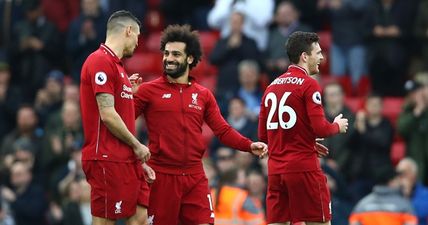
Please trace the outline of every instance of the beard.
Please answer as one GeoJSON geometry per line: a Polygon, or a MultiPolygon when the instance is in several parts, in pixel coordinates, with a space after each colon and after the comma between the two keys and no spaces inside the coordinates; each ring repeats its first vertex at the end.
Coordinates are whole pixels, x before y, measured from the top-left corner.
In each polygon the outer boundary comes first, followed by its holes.
{"type": "Polygon", "coordinates": [[[175,79],[180,77],[184,75],[184,72],[187,70],[187,66],[189,66],[185,63],[181,63],[177,62],[169,63],[176,65],[176,68],[174,69],[167,69],[167,64],[168,64],[165,60],[164,63],[164,73],[169,76],[175,79]]]}

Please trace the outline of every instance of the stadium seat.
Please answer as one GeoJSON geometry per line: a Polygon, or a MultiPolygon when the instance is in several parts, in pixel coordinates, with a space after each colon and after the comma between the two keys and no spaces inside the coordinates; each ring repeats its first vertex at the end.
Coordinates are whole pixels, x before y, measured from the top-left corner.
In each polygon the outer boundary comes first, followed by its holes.
{"type": "Polygon", "coordinates": [[[161,32],[151,32],[146,39],[146,43],[143,43],[143,44],[148,51],[156,53],[160,53],[160,46],[161,32]]]}
{"type": "Polygon", "coordinates": [[[371,90],[371,81],[369,76],[368,75],[364,75],[366,76],[361,77],[359,83],[358,82],[357,92],[357,96],[367,96],[371,90]]]}
{"type": "Polygon", "coordinates": [[[349,107],[352,112],[356,113],[356,112],[364,107],[364,99],[357,97],[346,97],[345,100],[345,105],[349,107]]]}
{"type": "Polygon", "coordinates": [[[201,46],[203,51],[203,55],[204,55],[206,59],[211,53],[216,44],[219,39],[219,33],[215,31],[201,31],[200,33],[199,31],[201,46]]]}
{"type": "MultiPolygon", "coordinates": [[[[330,50],[331,45],[332,41],[331,31],[321,31],[317,33],[320,38],[320,40],[319,42],[322,49],[324,53],[328,53],[330,50]]],[[[324,55],[325,57],[325,54],[324,55]]]]}
{"type": "Polygon", "coordinates": [[[162,55],[159,53],[135,53],[133,57],[126,59],[125,63],[125,67],[126,69],[128,74],[130,75],[134,73],[138,73],[142,76],[144,81],[150,80],[161,75],[163,71],[162,64],[162,55]]]}
{"type": "Polygon", "coordinates": [[[147,14],[144,19],[144,24],[143,28],[147,30],[150,33],[158,31],[158,32],[162,30],[163,29],[165,25],[164,18],[160,11],[155,9],[154,9],[147,11],[147,14]]]}
{"type": "Polygon", "coordinates": [[[197,78],[205,76],[213,75],[217,75],[217,67],[209,63],[208,60],[202,59],[195,68],[193,68],[190,72],[191,75],[197,78]]]}
{"type": "Polygon", "coordinates": [[[384,97],[383,102],[383,115],[389,119],[395,129],[396,126],[398,117],[402,109],[402,106],[404,102],[404,99],[401,97],[384,97]]]}
{"type": "Polygon", "coordinates": [[[405,142],[401,141],[394,141],[391,147],[390,155],[391,161],[392,162],[395,167],[401,159],[405,157],[406,151],[406,149],[405,142]]]}
{"type": "Polygon", "coordinates": [[[217,77],[217,75],[207,75],[209,76],[205,76],[198,78],[197,77],[197,82],[203,86],[207,88],[212,92],[215,93],[216,89],[217,77]]]}

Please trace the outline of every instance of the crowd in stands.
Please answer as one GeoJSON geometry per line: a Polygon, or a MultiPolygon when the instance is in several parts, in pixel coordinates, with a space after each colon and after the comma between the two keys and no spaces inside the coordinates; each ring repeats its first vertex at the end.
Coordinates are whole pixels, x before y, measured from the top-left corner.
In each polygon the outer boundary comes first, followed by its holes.
{"type": "MultiPolygon", "coordinates": [[[[223,115],[231,126],[256,141],[258,115],[263,91],[270,82],[286,70],[290,63],[284,47],[289,35],[295,31],[313,31],[319,34],[324,57],[320,73],[317,77],[323,89],[323,103],[327,119],[331,121],[341,112],[349,121],[349,132],[322,141],[331,150],[328,156],[320,159],[332,196],[333,225],[366,224],[374,220],[381,224],[391,224],[399,218],[403,220],[402,224],[428,225],[428,0],[176,0],[0,0],[0,225],[90,225],[91,219],[89,202],[90,188],[84,177],[80,162],[83,133],[81,124],[79,98],[80,69],[86,57],[104,41],[107,19],[112,12],[123,9],[133,12],[142,22],[142,34],[133,57],[124,61],[129,74],[137,72],[147,81],[162,75],[162,55],[159,49],[160,31],[169,24],[187,23],[199,31],[204,54],[202,62],[190,72],[200,83],[214,92],[223,115]],[[372,218],[372,210],[384,212],[379,218],[372,218]]],[[[207,145],[207,156],[203,163],[212,188],[213,203],[218,217],[238,216],[244,225],[246,221],[258,221],[264,225],[264,206],[267,181],[267,159],[260,160],[248,154],[224,147],[205,126],[203,131],[207,145]],[[236,204],[241,211],[237,215],[227,214],[228,204],[236,204]]],[[[147,141],[144,121],[138,120],[139,139],[147,141]]]]}

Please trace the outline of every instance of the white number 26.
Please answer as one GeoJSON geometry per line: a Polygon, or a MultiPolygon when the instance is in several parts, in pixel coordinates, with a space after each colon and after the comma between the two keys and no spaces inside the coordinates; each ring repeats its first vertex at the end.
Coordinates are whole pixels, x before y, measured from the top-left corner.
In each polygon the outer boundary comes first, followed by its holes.
{"type": "Polygon", "coordinates": [[[271,108],[270,108],[267,120],[267,130],[273,130],[278,129],[278,122],[272,122],[272,119],[277,109],[278,109],[278,112],[279,124],[282,129],[291,129],[295,124],[297,120],[297,116],[295,110],[286,104],[286,99],[290,96],[291,92],[285,92],[281,98],[278,105],[277,95],[271,92],[267,94],[264,102],[264,106],[267,107],[269,106],[269,101],[271,101],[271,108]],[[289,119],[286,123],[283,119],[283,114],[285,113],[289,114],[289,119]]]}

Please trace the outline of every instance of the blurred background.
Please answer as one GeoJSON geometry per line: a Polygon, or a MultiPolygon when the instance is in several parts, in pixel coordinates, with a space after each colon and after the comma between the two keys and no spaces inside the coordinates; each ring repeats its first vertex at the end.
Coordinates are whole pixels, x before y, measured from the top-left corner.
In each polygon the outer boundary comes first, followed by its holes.
{"type": "MultiPolygon", "coordinates": [[[[89,200],[90,188],[85,180],[80,161],[83,136],[80,116],[79,95],[80,70],[85,58],[105,40],[106,20],[112,12],[125,8],[135,14],[142,22],[139,44],[133,57],[124,62],[129,74],[140,73],[146,82],[162,75],[162,55],[159,42],[162,30],[169,24],[191,24],[199,33],[204,55],[202,61],[190,74],[215,94],[224,118],[236,129],[249,138],[257,141],[257,127],[261,98],[264,90],[274,78],[285,72],[289,64],[285,49],[287,38],[293,31],[310,31],[318,33],[324,58],[317,78],[321,84],[326,116],[330,121],[341,112],[350,120],[350,131],[325,140],[323,144],[329,147],[331,153],[321,160],[332,196],[333,224],[347,224],[355,206],[363,197],[375,192],[372,188],[378,184],[385,185],[385,175],[395,179],[386,186],[399,190],[399,194],[410,204],[421,225],[428,224],[428,84],[428,0],[162,0],[0,0],[0,225],[68,225],[87,225],[91,223],[89,200]]],[[[265,198],[267,183],[267,159],[259,160],[249,154],[233,150],[222,145],[205,124],[203,131],[208,150],[203,163],[215,196],[228,185],[243,191],[253,203],[250,208],[242,202],[243,211],[258,208],[259,216],[264,217],[265,198]]],[[[145,123],[140,119],[138,123],[138,135],[140,140],[147,142],[145,123]]]]}

